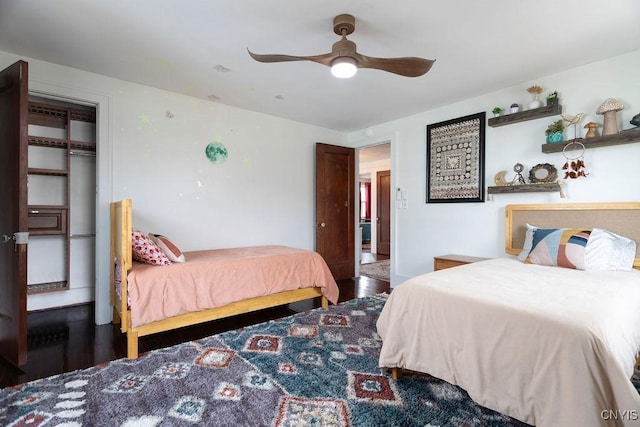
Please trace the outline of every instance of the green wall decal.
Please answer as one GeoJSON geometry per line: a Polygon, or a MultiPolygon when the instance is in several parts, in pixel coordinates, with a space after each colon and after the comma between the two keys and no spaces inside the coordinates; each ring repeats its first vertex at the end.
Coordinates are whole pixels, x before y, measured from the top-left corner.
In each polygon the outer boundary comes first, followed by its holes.
{"type": "Polygon", "coordinates": [[[222,143],[218,142],[212,142],[207,145],[205,152],[207,157],[212,163],[217,164],[226,161],[228,155],[228,151],[226,147],[222,143]]]}

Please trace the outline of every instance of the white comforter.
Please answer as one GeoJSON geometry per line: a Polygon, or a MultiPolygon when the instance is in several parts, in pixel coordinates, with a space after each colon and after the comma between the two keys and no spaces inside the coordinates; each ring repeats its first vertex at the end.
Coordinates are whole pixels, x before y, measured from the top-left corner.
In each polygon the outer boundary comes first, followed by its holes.
{"type": "Polygon", "coordinates": [[[430,273],[410,279],[393,290],[378,320],[377,327],[383,341],[379,362],[380,367],[397,367],[427,373],[463,387],[476,402],[525,422],[541,426],[563,426],[640,425],[640,396],[630,382],[640,344],[640,271],[592,272],[525,264],[514,259],[500,258],[430,273]]]}

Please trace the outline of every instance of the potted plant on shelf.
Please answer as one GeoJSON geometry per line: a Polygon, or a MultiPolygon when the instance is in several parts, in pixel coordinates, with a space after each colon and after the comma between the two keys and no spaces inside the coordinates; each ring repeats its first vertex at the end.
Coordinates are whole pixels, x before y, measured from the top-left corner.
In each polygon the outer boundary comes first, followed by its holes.
{"type": "Polygon", "coordinates": [[[541,92],[542,94],[543,88],[537,85],[534,85],[527,88],[527,92],[528,92],[532,95],[533,99],[529,104],[529,109],[535,109],[540,107],[542,102],[538,99],[541,92]]]}
{"type": "Polygon", "coordinates": [[[557,105],[559,100],[557,91],[556,91],[549,93],[546,97],[546,102],[547,106],[557,105]]]}
{"type": "Polygon", "coordinates": [[[495,106],[492,110],[492,114],[493,112],[494,117],[497,117],[501,115],[504,110],[503,108],[495,106]]]}
{"type": "Polygon", "coordinates": [[[546,137],[546,143],[555,143],[563,141],[563,135],[564,125],[563,120],[557,120],[549,125],[545,131],[546,137]]]}
{"type": "Polygon", "coordinates": [[[511,113],[515,113],[519,111],[520,107],[519,108],[519,104],[515,103],[512,103],[510,106],[511,113]]]}

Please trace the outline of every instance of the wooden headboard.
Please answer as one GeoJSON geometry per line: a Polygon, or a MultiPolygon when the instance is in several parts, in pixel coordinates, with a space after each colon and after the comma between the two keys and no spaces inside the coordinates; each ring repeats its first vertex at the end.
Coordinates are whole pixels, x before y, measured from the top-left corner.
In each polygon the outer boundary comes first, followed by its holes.
{"type": "Polygon", "coordinates": [[[640,268],[640,202],[624,202],[612,203],[603,203],[546,204],[530,204],[506,205],[505,210],[506,219],[505,250],[508,254],[518,255],[523,247],[527,223],[538,227],[551,228],[602,228],[636,241],[636,257],[634,263],[634,268],[640,268]]]}

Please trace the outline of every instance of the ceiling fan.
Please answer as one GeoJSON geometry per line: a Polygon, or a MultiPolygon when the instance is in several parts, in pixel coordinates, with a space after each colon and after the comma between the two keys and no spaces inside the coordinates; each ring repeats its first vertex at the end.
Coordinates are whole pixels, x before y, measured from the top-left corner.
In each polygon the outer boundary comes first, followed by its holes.
{"type": "Polygon", "coordinates": [[[312,56],[297,56],[277,54],[256,54],[248,50],[249,54],[254,60],[265,63],[295,61],[310,61],[331,67],[332,74],[339,78],[349,78],[354,76],[359,68],[371,68],[409,77],[417,77],[423,75],[430,70],[435,61],[416,57],[382,58],[378,58],[362,55],[356,51],[356,44],[345,37],[355,31],[355,18],[348,14],[342,14],[335,17],[333,23],[333,31],[342,38],[333,45],[330,53],[312,56]]]}

